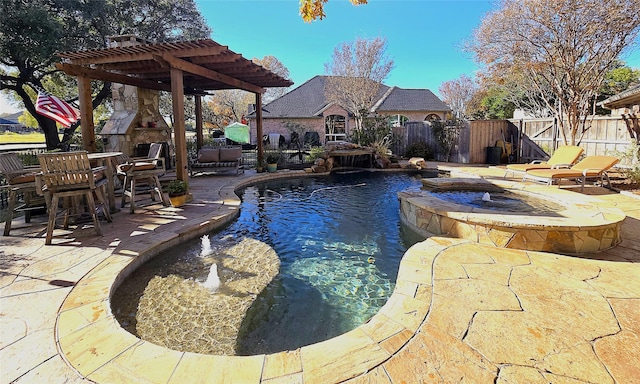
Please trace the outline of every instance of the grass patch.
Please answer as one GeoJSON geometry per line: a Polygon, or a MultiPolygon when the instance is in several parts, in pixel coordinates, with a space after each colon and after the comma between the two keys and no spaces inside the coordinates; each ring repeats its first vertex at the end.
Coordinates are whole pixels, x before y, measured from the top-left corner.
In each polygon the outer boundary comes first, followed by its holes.
{"type": "Polygon", "coordinates": [[[34,143],[46,143],[45,137],[44,133],[35,132],[23,134],[22,133],[6,132],[0,134],[0,144],[11,144],[34,143]]]}

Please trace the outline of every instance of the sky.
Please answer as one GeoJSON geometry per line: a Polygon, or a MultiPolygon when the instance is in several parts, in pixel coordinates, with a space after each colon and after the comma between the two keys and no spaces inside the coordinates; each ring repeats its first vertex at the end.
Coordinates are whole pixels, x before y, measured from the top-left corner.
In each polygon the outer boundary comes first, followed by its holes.
{"type": "MultiPolygon", "coordinates": [[[[478,68],[470,53],[464,52],[463,45],[468,41],[486,13],[493,9],[493,0],[370,0],[367,5],[354,6],[347,0],[330,0],[325,6],[326,19],[305,23],[299,16],[299,0],[195,0],[199,10],[212,30],[212,39],[249,59],[273,55],[286,66],[296,88],[314,76],[325,74],[324,64],[331,61],[334,48],[361,38],[372,39],[378,37],[387,38],[386,54],[396,64],[384,84],[404,88],[426,88],[439,95],[438,89],[443,82],[456,79],[465,74],[472,77],[478,68]]],[[[640,48],[631,55],[623,58],[629,66],[640,69],[640,48]]],[[[18,107],[10,105],[4,96],[0,94],[0,114],[15,111],[18,107]]]]}

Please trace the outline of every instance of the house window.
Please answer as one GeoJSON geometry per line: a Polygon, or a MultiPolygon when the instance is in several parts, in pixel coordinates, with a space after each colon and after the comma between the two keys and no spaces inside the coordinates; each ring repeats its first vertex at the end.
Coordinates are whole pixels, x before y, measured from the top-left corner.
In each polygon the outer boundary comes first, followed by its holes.
{"type": "Polygon", "coordinates": [[[390,123],[392,127],[400,127],[405,125],[405,123],[409,121],[409,118],[403,115],[393,115],[389,116],[390,123]]]}
{"type": "Polygon", "coordinates": [[[425,119],[425,121],[437,121],[441,120],[440,116],[436,114],[429,114],[425,119]]]}
{"type": "Polygon", "coordinates": [[[346,120],[344,116],[338,115],[330,115],[325,118],[325,141],[346,140],[346,120]]]}

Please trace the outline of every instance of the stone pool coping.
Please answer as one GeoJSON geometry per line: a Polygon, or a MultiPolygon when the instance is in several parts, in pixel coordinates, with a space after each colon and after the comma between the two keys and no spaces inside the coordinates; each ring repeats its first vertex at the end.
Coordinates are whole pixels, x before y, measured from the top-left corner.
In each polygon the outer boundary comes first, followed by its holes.
{"type": "MultiPolygon", "coordinates": [[[[628,366],[607,354],[619,339],[639,332],[623,317],[617,330],[608,316],[626,312],[623,299],[612,305],[598,301],[598,310],[591,309],[591,300],[578,300],[590,319],[603,325],[595,349],[603,355],[594,356],[583,348],[584,343],[569,343],[562,355],[581,363],[568,366],[544,360],[565,338],[573,341],[573,323],[566,321],[555,328],[559,344],[550,343],[548,338],[526,338],[519,344],[516,332],[511,343],[506,343],[501,333],[505,328],[480,329],[482,322],[473,320],[476,312],[470,313],[473,308],[505,316],[515,313],[530,321],[518,322],[532,329],[522,329],[523,336],[549,331],[553,327],[541,321],[550,316],[549,311],[537,312],[529,308],[519,308],[514,300],[503,300],[501,290],[512,291],[507,282],[514,268],[533,268],[536,264],[564,275],[571,274],[580,291],[585,278],[589,278],[600,297],[618,297],[638,301],[638,281],[628,278],[628,265],[620,263],[620,267],[592,265],[582,275],[563,264],[574,262],[559,255],[541,254],[495,248],[453,239],[434,238],[413,247],[405,254],[401,263],[396,290],[380,312],[364,325],[344,335],[294,351],[246,357],[201,355],[172,351],[138,339],[120,328],[110,311],[108,297],[121,270],[144,255],[151,255],[185,240],[199,236],[237,215],[238,198],[229,187],[221,204],[229,207],[229,213],[207,218],[199,217],[156,239],[158,243],[140,242],[127,246],[128,253],[114,253],[78,282],[60,309],[56,326],[56,339],[61,353],[82,376],[97,382],[212,382],[317,383],[337,382],[355,378],[353,382],[416,382],[430,378],[450,382],[463,375],[470,382],[494,382],[498,374],[501,379],[565,378],[570,377],[607,382],[613,377],[624,381],[628,366]],[[449,306],[444,297],[462,299],[472,294],[474,298],[468,305],[449,306]],[[478,334],[495,336],[485,344],[476,338],[478,334]],[[454,316],[444,316],[448,308],[455,311],[454,316]],[[478,255],[475,261],[468,260],[470,255],[478,255]],[[478,284],[484,287],[481,291],[474,288],[478,284]],[[480,273],[483,266],[491,269],[480,273]]],[[[537,284],[530,293],[523,293],[523,299],[540,292],[537,284]]],[[[587,332],[584,338],[593,337],[594,332],[587,332]]],[[[575,323],[592,324],[575,318],[575,323]]],[[[301,176],[291,173],[277,177],[301,176]]],[[[557,312],[566,317],[565,308],[557,312]]]]}
{"type": "Polygon", "coordinates": [[[559,189],[510,181],[455,177],[457,178],[424,179],[423,183],[426,189],[439,190],[468,190],[493,192],[504,190],[517,194],[523,194],[552,201],[563,206],[563,210],[547,215],[531,215],[478,208],[442,200],[426,191],[405,191],[398,194],[401,204],[401,220],[423,236],[441,235],[465,239],[498,247],[569,254],[579,254],[602,251],[615,246],[621,242],[620,227],[626,216],[620,209],[598,206],[596,198],[559,189]]]}

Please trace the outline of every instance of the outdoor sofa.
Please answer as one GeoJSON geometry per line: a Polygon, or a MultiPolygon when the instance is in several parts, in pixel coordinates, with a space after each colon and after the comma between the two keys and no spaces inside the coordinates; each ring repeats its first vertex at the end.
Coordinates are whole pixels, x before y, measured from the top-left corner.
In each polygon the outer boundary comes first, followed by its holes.
{"type": "Polygon", "coordinates": [[[214,147],[204,147],[198,150],[195,154],[190,156],[188,161],[189,171],[191,177],[199,173],[213,172],[215,173],[231,171],[238,175],[244,172],[244,168],[242,158],[242,146],[216,146],[214,147]]]}

